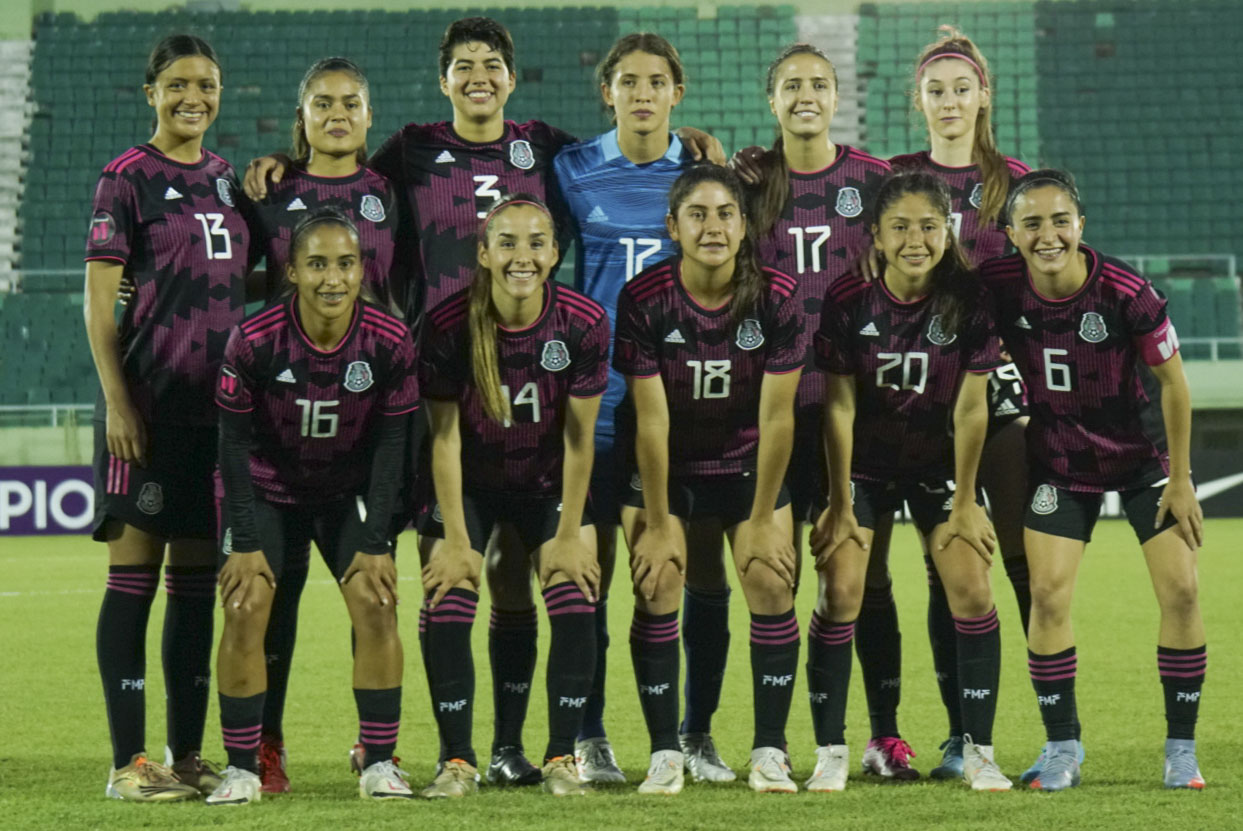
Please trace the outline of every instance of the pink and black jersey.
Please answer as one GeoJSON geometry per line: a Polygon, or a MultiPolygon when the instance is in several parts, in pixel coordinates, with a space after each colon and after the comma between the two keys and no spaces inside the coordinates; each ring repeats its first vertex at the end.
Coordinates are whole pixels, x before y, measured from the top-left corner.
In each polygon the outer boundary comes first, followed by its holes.
{"type": "MultiPolygon", "coordinates": [[[[758,240],[758,254],[763,263],[798,279],[799,291],[796,306],[804,316],[806,332],[818,331],[822,302],[830,283],[852,266],[871,241],[868,211],[880,182],[890,170],[888,163],[852,147],[840,145],[834,162],[823,170],[806,173],[791,170],[789,195],[781,215],[767,234],[758,240]]],[[[817,421],[824,398],[825,380],[821,373],[805,372],[800,380],[797,403],[800,414],[817,421]]],[[[812,343],[808,336],[807,365],[813,362],[812,343]]]]}
{"type": "Polygon", "coordinates": [[[419,396],[414,346],[408,329],[401,321],[377,307],[358,300],[348,332],[335,349],[325,353],[314,346],[304,332],[297,313],[295,296],[246,318],[231,334],[216,389],[216,403],[226,411],[251,415],[250,474],[256,493],[271,503],[304,505],[328,502],[365,491],[370,471],[370,453],[380,417],[408,413],[417,408],[419,396]]]}
{"type": "Polygon", "coordinates": [[[911,302],[900,301],[888,290],[883,279],[866,282],[858,275],[844,275],[829,288],[815,344],[817,366],[826,372],[855,377],[856,405],[853,434],[852,476],[882,482],[953,478],[952,414],[963,373],[989,372],[1002,364],[997,335],[982,287],[971,311],[952,332],[946,330],[930,296],[911,302]]]}
{"type": "Polygon", "coordinates": [[[674,258],[643,271],[622,289],[618,306],[613,366],[626,377],[662,377],[670,419],[669,470],[670,478],[705,478],[735,475],[755,469],[759,435],[758,419],[761,384],[765,373],[789,373],[803,368],[806,350],[803,317],[796,305],[799,284],[793,277],[768,268],[762,269],[765,285],[756,308],[739,323],[733,322],[732,302],[715,309],[702,308],[682,285],[680,259],[674,258]]]}
{"type": "Polygon", "coordinates": [[[195,165],[174,161],[147,144],[129,149],[105,167],[97,185],[85,259],[119,262],[134,285],[134,298],[127,304],[119,328],[122,366],[135,407],[147,424],[214,425],[217,420],[211,394],[230,330],[244,318],[244,279],[253,262],[250,231],[240,209],[245,198],[229,163],[206,150],[195,165]]]}
{"type": "Polygon", "coordinates": [[[1094,492],[1126,490],[1151,484],[1168,475],[1168,459],[1159,402],[1148,398],[1140,364],[1159,365],[1178,352],[1178,340],[1166,312],[1166,299],[1127,264],[1082,245],[1089,273],[1084,286],[1072,296],[1058,300],[1042,297],[1035,289],[1021,255],[990,261],[981,270],[992,297],[998,329],[1026,384],[1031,412],[1027,433],[1028,452],[1050,484],[1069,491],[1094,492]]]}
{"type": "MultiPolygon", "coordinates": [[[[982,203],[983,185],[978,165],[948,168],[931,160],[930,150],[916,153],[896,156],[889,160],[894,170],[917,170],[936,174],[948,184],[952,198],[952,221],[955,232],[971,263],[977,267],[986,260],[1004,255],[1009,244],[1004,229],[1004,218],[989,227],[981,227],[979,220],[979,209],[982,203]]],[[[1030,167],[1017,159],[1004,157],[1012,182],[1030,171],[1030,167]]]]}
{"type": "Polygon", "coordinates": [[[354,222],[358,229],[366,283],[372,290],[381,306],[388,306],[392,297],[389,283],[397,234],[396,190],[384,177],[367,168],[361,168],[349,176],[332,178],[314,176],[299,168],[291,168],[280,183],[270,185],[266,198],[255,205],[257,224],[255,232],[264,248],[267,259],[268,301],[274,301],[287,285],[286,274],[290,240],[294,229],[300,220],[318,208],[331,206],[340,210],[354,222]]]}
{"type": "Polygon", "coordinates": [[[503,137],[495,143],[472,143],[457,137],[450,122],[408,125],[388,139],[368,163],[393,183],[401,196],[402,227],[410,229],[410,239],[402,239],[398,257],[421,289],[404,301],[408,319],[414,319],[419,311],[433,309],[453,294],[469,285],[476,265],[476,238],[480,222],[497,199],[511,193],[530,193],[545,202],[557,193],[552,162],[560,148],[575,141],[571,135],[536,120],[520,124],[507,120],[503,137]]]}
{"type": "Polygon", "coordinates": [[[560,493],[562,481],[565,412],[568,397],[589,398],[603,394],[607,384],[609,329],[607,316],[601,305],[581,294],[550,280],[544,284],[544,308],[535,324],[520,330],[497,329],[498,359],[503,390],[510,403],[512,420],[506,424],[496,422],[487,415],[473,376],[468,318],[470,289],[459,292],[429,313],[421,362],[421,384],[426,398],[458,401],[463,463],[463,484],[468,488],[510,493],[560,493]]]}

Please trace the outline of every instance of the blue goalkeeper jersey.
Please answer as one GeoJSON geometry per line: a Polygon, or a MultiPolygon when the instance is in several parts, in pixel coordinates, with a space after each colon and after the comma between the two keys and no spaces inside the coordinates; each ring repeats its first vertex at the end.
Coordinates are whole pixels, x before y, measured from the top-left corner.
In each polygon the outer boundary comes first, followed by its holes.
{"type": "MultiPolygon", "coordinates": [[[[615,328],[617,300],[623,287],[634,275],[677,252],[665,227],[669,188],[692,159],[678,138],[671,134],[669,150],[658,160],[638,166],[625,157],[619,147],[616,129],[586,141],[563,148],[553,161],[557,179],[572,221],[577,245],[575,287],[606,308],[612,332],[615,328]]],[[[610,367],[609,382],[597,423],[597,440],[610,445],[615,434],[614,411],[625,395],[625,382],[622,375],[610,367]]]]}

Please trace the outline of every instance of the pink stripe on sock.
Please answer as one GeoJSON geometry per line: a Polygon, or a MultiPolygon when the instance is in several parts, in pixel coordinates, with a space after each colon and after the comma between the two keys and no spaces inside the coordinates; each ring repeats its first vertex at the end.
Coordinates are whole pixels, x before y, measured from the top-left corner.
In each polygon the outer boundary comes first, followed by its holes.
{"type": "Polygon", "coordinates": [[[360,730],[360,737],[365,741],[369,740],[378,743],[382,743],[394,741],[397,737],[399,732],[399,728],[394,728],[390,730],[360,730]]]}
{"type": "Polygon", "coordinates": [[[543,596],[546,603],[556,600],[567,594],[576,594],[581,597],[582,593],[576,584],[567,584],[565,585],[551,587],[543,592],[543,596]]]}
{"type": "Polygon", "coordinates": [[[999,621],[995,609],[986,615],[974,618],[961,618],[954,616],[953,619],[956,631],[960,634],[967,635],[983,635],[999,629],[999,621]]]}
{"type": "Polygon", "coordinates": [[[596,607],[586,604],[578,604],[580,605],[566,606],[555,608],[550,608],[546,611],[549,616],[555,616],[567,614],[594,614],[596,611],[596,607]]]}
{"type": "Polygon", "coordinates": [[[107,590],[116,591],[144,597],[153,597],[155,593],[154,589],[150,590],[131,588],[115,584],[110,580],[106,586],[107,590]]]}
{"type": "Polygon", "coordinates": [[[1183,678],[1203,678],[1206,674],[1204,670],[1198,670],[1200,671],[1183,672],[1163,671],[1159,672],[1161,677],[1183,678]]]}

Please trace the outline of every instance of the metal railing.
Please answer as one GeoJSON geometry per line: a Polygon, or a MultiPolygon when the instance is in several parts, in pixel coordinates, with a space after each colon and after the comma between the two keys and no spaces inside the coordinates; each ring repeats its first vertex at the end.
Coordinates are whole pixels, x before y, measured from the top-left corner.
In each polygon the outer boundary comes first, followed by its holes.
{"type": "Polygon", "coordinates": [[[0,427],[45,427],[84,426],[89,424],[95,407],[94,404],[32,404],[28,405],[0,405],[0,427]]]}

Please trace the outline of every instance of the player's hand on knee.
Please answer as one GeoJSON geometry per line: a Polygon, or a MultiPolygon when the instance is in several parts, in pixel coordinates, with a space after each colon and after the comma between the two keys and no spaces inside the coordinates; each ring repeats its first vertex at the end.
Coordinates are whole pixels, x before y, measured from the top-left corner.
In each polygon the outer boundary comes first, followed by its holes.
{"type": "Polygon", "coordinates": [[[478,592],[482,567],[482,556],[470,549],[468,544],[454,544],[447,540],[433,550],[421,572],[422,581],[429,608],[435,608],[443,599],[449,590],[463,582],[469,582],[478,592]]]}
{"type": "Polygon", "coordinates": [[[756,521],[748,520],[740,524],[735,536],[734,555],[741,575],[746,576],[751,569],[761,565],[766,566],[778,575],[788,587],[793,588],[795,581],[796,565],[795,560],[796,556],[790,535],[770,519],[756,521]]]}
{"type": "Polygon", "coordinates": [[[659,582],[662,568],[667,564],[675,568],[679,575],[685,576],[686,560],[685,541],[679,522],[671,517],[667,522],[656,525],[648,525],[635,543],[631,561],[633,583],[644,598],[650,601],[654,599],[659,582]]]}
{"type": "Polygon", "coordinates": [[[975,552],[989,567],[992,563],[992,555],[996,548],[996,538],[994,529],[983,507],[973,502],[960,504],[956,502],[946,523],[937,546],[938,551],[944,550],[955,538],[971,547],[975,552]]]}
{"type": "Polygon", "coordinates": [[[1195,493],[1194,487],[1189,477],[1181,477],[1177,479],[1172,478],[1165,485],[1161,495],[1155,520],[1154,529],[1160,529],[1165,521],[1167,515],[1172,515],[1177,521],[1180,534],[1191,549],[1195,550],[1203,546],[1203,513],[1195,493]]]}
{"type": "Polygon", "coordinates": [[[837,507],[831,504],[817,519],[810,538],[812,552],[816,559],[816,570],[825,570],[833,554],[847,541],[852,541],[865,551],[869,548],[853,510],[850,506],[837,507]]]}
{"type": "Polygon", "coordinates": [[[274,575],[262,550],[252,552],[234,552],[229,555],[218,577],[222,607],[240,609],[254,596],[254,588],[259,580],[265,582],[271,590],[275,591],[276,583],[274,575]]]}
{"type": "Polygon", "coordinates": [[[243,186],[246,193],[252,200],[258,201],[266,198],[269,179],[273,185],[279,183],[287,169],[291,164],[291,160],[283,154],[273,154],[252,160],[247,166],[244,177],[243,186]]]}
{"type": "Polygon", "coordinates": [[[399,602],[396,588],[397,576],[393,557],[387,553],[378,555],[357,552],[340,581],[340,585],[344,587],[355,579],[361,580],[370,600],[381,606],[395,605],[399,602]]]}
{"type": "Polygon", "coordinates": [[[542,588],[547,588],[553,574],[560,572],[569,578],[590,602],[595,603],[599,587],[600,571],[598,563],[588,547],[582,541],[576,531],[571,537],[554,537],[541,547],[539,562],[539,577],[542,588]]]}

